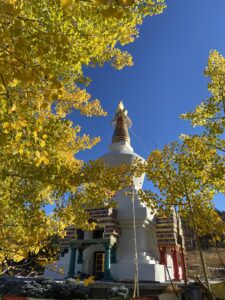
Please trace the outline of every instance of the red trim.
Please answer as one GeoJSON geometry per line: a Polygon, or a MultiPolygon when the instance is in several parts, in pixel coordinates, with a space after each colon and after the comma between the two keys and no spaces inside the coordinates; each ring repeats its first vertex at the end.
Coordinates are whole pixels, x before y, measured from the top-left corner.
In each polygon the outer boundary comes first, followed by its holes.
{"type": "Polygon", "coordinates": [[[160,256],[160,264],[162,264],[166,266],[167,264],[166,251],[166,247],[161,247],[159,248],[160,256]]]}
{"type": "Polygon", "coordinates": [[[184,254],[182,256],[182,253],[180,253],[181,263],[182,274],[182,278],[183,280],[187,279],[187,271],[186,258],[184,254]]]}
{"type": "Polygon", "coordinates": [[[174,280],[178,280],[179,282],[180,278],[179,270],[178,259],[178,255],[177,250],[174,249],[172,252],[173,267],[174,269],[174,280]]]}

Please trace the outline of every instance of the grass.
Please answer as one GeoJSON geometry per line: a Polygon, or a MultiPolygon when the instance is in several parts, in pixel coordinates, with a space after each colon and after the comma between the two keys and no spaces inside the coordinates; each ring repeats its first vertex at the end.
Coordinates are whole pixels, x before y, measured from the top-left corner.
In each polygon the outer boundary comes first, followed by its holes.
{"type": "MultiPolygon", "coordinates": [[[[208,272],[209,277],[212,279],[223,277],[225,276],[225,248],[219,248],[217,254],[217,250],[215,248],[211,248],[208,250],[203,250],[203,253],[208,272]],[[224,267],[224,271],[219,269],[224,267]]],[[[192,278],[198,276],[202,277],[203,275],[198,251],[194,250],[192,251],[187,251],[187,264],[188,274],[190,278],[192,278]]]]}

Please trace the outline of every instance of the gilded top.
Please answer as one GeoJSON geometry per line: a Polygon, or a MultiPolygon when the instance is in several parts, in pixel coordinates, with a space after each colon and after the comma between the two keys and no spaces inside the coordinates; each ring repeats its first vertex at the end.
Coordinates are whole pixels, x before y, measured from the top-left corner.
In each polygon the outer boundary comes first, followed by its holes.
{"type": "Polygon", "coordinates": [[[123,142],[128,142],[130,145],[130,139],[128,129],[129,128],[132,126],[132,122],[130,118],[128,116],[128,111],[125,109],[122,101],[120,101],[117,108],[114,118],[112,121],[113,128],[114,126],[115,128],[114,133],[112,139],[112,143],[123,142]]]}

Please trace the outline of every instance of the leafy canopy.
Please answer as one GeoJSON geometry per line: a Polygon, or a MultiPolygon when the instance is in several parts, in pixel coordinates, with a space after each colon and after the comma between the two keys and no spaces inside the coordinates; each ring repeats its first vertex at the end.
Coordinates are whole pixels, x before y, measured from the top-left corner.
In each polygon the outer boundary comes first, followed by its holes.
{"type": "MultiPolygon", "coordinates": [[[[209,136],[220,136],[224,132],[225,124],[224,114],[225,112],[225,58],[217,51],[212,51],[209,56],[207,68],[205,70],[205,74],[209,81],[208,88],[211,93],[211,97],[207,99],[195,108],[195,110],[181,115],[181,118],[185,119],[190,120],[193,126],[202,126],[205,130],[205,135],[209,136]]],[[[222,147],[224,148],[224,144],[222,147]]]]}
{"type": "MultiPolygon", "coordinates": [[[[151,180],[156,188],[156,191],[139,191],[139,194],[143,201],[154,210],[155,208],[163,215],[171,212],[172,207],[179,208],[179,213],[181,217],[190,221],[190,208],[193,212],[193,215],[197,230],[198,235],[205,235],[211,232],[219,234],[224,232],[224,224],[221,219],[215,211],[212,202],[217,190],[214,183],[216,172],[215,168],[218,163],[219,166],[222,162],[221,157],[216,153],[216,149],[207,146],[207,138],[196,136],[184,137],[181,143],[175,142],[167,145],[161,150],[154,150],[149,156],[145,164],[138,167],[147,174],[148,180],[151,180]]],[[[222,178],[217,178],[218,184],[224,181],[222,178]]]]}
{"type": "Polygon", "coordinates": [[[148,179],[152,181],[158,191],[139,191],[140,195],[145,202],[153,209],[158,209],[162,211],[170,211],[171,206],[179,207],[180,214],[185,218],[189,218],[191,209],[194,215],[194,221],[198,235],[208,234],[212,233],[217,236],[223,234],[225,229],[224,224],[216,212],[214,206],[213,201],[215,194],[219,192],[225,193],[224,177],[225,171],[225,160],[224,155],[225,147],[225,142],[223,134],[225,127],[224,115],[225,109],[225,60],[222,55],[213,50],[210,54],[205,74],[209,79],[209,83],[208,88],[212,95],[210,98],[198,105],[194,111],[181,115],[181,118],[191,120],[193,126],[203,126],[203,133],[199,135],[180,135],[181,141],[167,145],[161,150],[156,150],[151,153],[144,165],[138,164],[138,172],[146,172],[148,179]]]}
{"type": "Polygon", "coordinates": [[[84,75],[83,67],[92,67],[108,63],[117,69],[132,65],[132,58],[130,54],[122,50],[122,46],[133,41],[138,35],[138,27],[146,16],[151,16],[162,12],[165,7],[164,0],[142,0],[138,1],[126,0],[113,1],[101,0],[52,0],[48,1],[4,0],[0,2],[0,35],[1,39],[0,54],[0,203],[0,261],[12,258],[19,260],[27,256],[29,252],[38,252],[48,241],[50,235],[62,234],[65,227],[72,223],[77,227],[90,228],[85,208],[103,206],[114,195],[115,191],[127,184],[123,176],[126,172],[126,167],[122,166],[118,169],[110,169],[98,162],[85,164],[76,157],[81,150],[89,149],[98,142],[99,138],[92,138],[88,135],[80,133],[81,127],[77,124],[73,124],[68,115],[75,109],[85,116],[102,116],[106,114],[97,99],[92,99],[85,87],[91,80],[84,75]],[[55,207],[52,214],[46,215],[45,205],[55,207]]]}

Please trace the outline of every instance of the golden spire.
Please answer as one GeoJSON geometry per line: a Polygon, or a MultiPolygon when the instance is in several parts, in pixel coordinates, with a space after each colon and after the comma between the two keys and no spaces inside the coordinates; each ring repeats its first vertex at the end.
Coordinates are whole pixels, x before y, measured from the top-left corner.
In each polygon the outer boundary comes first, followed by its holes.
{"type": "Polygon", "coordinates": [[[113,127],[115,127],[114,133],[112,139],[112,143],[123,142],[128,142],[130,145],[130,139],[128,129],[129,128],[131,127],[132,123],[129,117],[128,116],[128,111],[125,109],[122,101],[120,101],[117,108],[116,113],[112,122],[113,127]]]}

